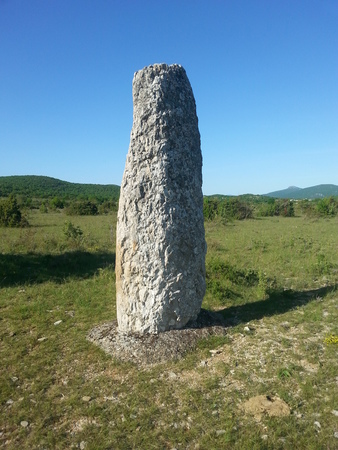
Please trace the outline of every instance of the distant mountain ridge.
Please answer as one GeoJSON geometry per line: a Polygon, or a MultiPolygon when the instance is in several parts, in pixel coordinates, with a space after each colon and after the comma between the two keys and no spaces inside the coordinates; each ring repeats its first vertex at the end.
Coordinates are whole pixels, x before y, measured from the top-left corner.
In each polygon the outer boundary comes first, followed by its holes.
{"type": "Polygon", "coordinates": [[[111,184],[107,185],[72,183],[50,177],[44,176],[26,175],[28,176],[10,176],[0,177],[0,197],[4,197],[9,195],[12,193],[16,195],[23,195],[29,197],[43,198],[54,197],[76,198],[80,197],[87,198],[99,198],[103,200],[113,199],[116,200],[119,198],[120,186],[111,184]]]}
{"type": "Polygon", "coordinates": [[[291,186],[286,189],[278,191],[271,192],[263,195],[276,198],[301,199],[315,199],[328,197],[333,196],[338,196],[338,186],[331,184],[323,184],[305,188],[300,188],[295,186],[291,186]]]}

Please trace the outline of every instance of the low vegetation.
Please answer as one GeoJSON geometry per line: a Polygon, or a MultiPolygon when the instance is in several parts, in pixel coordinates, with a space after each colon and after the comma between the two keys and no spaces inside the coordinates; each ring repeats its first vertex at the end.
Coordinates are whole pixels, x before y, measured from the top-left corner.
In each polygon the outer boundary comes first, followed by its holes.
{"type": "Polygon", "coordinates": [[[46,200],[47,214],[37,209],[24,209],[30,227],[0,227],[0,324],[2,369],[0,373],[0,447],[7,449],[174,449],[333,449],[338,447],[338,307],[337,215],[306,216],[297,205],[294,217],[258,215],[259,203],[253,204],[249,221],[230,219],[220,211],[242,209],[236,200],[217,208],[217,214],[205,221],[208,250],[206,263],[207,287],[203,308],[220,311],[227,323],[227,335],[201,340],[196,349],[178,361],[142,368],[115,360],[86,340],[86,335],[94,326],[116,318],[114,261],[116,209],[99,215],[66,215],[67,205],[51,207],[46,200]],[[288,405],[278,414],[256,413],[251,399],[263,399],[268,403],[288,405]]]}
{"type": "Polygon", "coordinates": [[[204,198],[204,216],[206,220],[222,219],[223,221],[240,220],[252,218],[267,217],[293,217],[301,215],[313,218],[326,217],[335,217],[338,213],[338,197],[331,197],[314,200],[299,200],[295,201],[288,199],[279,199],[261,196],[253,196],[248,195],[244,196],[235,197],[213,196],[204,198]]]}

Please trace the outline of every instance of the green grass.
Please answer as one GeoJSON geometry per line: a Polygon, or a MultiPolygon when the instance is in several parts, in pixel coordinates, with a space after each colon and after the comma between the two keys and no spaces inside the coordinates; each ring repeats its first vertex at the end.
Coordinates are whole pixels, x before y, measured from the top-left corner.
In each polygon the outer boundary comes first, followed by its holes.
{"type": "Polygon", "coordinates": [[[228,336],[205,339],[182,360],[143,369],[113,359],[85,339],[87,332],[96,325],[116,318],[114,258],[116,215],[89,217],[67,217],[62,214],[33,212],[28,218],[31,225],[28,229],[0,229],[0,331],[1,339],[0,406],[0,446],[7,449],[64,449],[84,447],[88,449],[333,449],[338,447],[338,439],[333,436],[338,430],[337,417],[331,412],[338,409],[338,307],[337,219],[309,221],[302,218],[272,218],[229,223],[207,222],[207,290],[203,307],[221,311],[228,323],[228,336]],[[263,417],[259,423],[243,413],[242,404],[249,398],[261,394],[278,396],[289,404],[292,412],[288,417],[263,417]],[[84,232],[79,238],[71,239],[64,234],[64,224],[67,219],[84,232]],[[27,428],[21,425],[22,420],[28,422],[27,428]]]}

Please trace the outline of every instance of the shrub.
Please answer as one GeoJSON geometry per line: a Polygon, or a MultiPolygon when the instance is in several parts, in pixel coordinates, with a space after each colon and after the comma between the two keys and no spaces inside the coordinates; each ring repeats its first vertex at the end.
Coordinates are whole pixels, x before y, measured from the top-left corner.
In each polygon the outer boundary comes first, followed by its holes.
{"type": "Polygon", "coordinates": [[[248,204],[243,202],[237,198],[226,199],[222,200],[219,206],[219,214],[223,219],[228,220],[241,220],[245,219],[252,218],[253,214],[253,208],[248,204]]]}
{"type": "Polygon", "coordinates": [[[327,197],[329,198],[324,198],[320,200],[316,203],[316,209],[319,215],[325,217],[332,217],[336,215],[337,215],[338,209],[338,201],[333,197],[327,197]]]}
{"type": "Polygon", "coordinates": [[[218,210],[219,202],[217,199],[213,198],[204,198],[203,205],[203,210],[204,218],[207,220],[213,220],[217,216],[218,210]]]}
{"type": "Polygon", "coordinates": [[[64,208],[64,204],[63,200],[58,197],[54,197],[54,198],[50,200],[50,207],[55,210],[56,209],[62,209],[64,208]]]}
{"type": "Polygon", "coordinates": [[[253,217],[253,210],[252,206],[247,203],[242,201],[238,198],[227,198],[223,199],[211,198],[204,198],[203,211],[205,220],[214,220],[217,216],[227,221],[234,220],[241,220],[251,218],[253,217]]]}
{"type": "Polygon", "coordinates": [[[23,217],[17,202],[17,198],[13,195],[9,195],[8,199],[4,200],[0,203],[0,225],[7,227],[16,227],[29,225],[28,224],[27,220],[23,217]]]}
{"type": "Polygon", "coordinates": [[[96,204],[91,201],[80,201],[82,202],[77,202],[70,204],[68,208],[66,210],[66,214],[71,215],[97,215],[98,213],[98,209],[96,204]]]}
{"type": "Polygon", "coordinates": [[[288,199],[281,199],[277,200],[272,198],[265,203],[260,206],[258,213],[259,216],[264,217],[282,216],[285,217],[294,217],[295,213],[294,210],[294,206],[292,201],[288,199]]]}
{"type": "Polygon", "coordinates": [[[292,201],[287,199],[286,200],[282,200],[278,202],[278,209],[279,215],[283,216],[284,217],[294,217],[295,213],[294,212],[294,206],[292,201]]]}
{"type": "Polygon", "coordinates": [[[66,221],[64,225],[63,230],[65,236],[68,240],[79,241],[81,240],[83,233],[83,232],[79,226],[75,226],[71,221],[66,221]]]}
{"type": "Polygon", "coordinates": [[[104,201],[104,202],[98,206],[98,213],[101,214],[106,214],[112,211],[116,211],[117,209],[117,203],[113,200],[104,201]]]}

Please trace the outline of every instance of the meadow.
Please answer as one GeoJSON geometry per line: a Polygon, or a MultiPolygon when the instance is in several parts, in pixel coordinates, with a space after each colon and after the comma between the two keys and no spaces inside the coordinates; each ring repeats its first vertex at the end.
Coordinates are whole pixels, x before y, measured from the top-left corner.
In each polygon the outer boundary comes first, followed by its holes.
{"type": "Polygon", "coordinates": [[[26,228],[0,228],[0,327],[1,341],[0,406],[0,446],[5,449],[242,449],[338,449],[338,218],[270,217],[228,222],[217,220],[205,222],[207,245],[207,291],[202,308],[220,311],[227,324],[227,336],[204,339],[181,360],[140,368],[132,364],[116,361],[86,339],[86,335],[95,325],[116,319],[115,278],[114,272],[116,213],[96,216],[66,216],[61,210],[47,213],[31,209],[27,218],[30,226],[26,228]],[[251,412],[245,407],[247,400],[260,395],[282,400],[290,407],[287,415],[270,415],[261,411],[251,412]]]}

